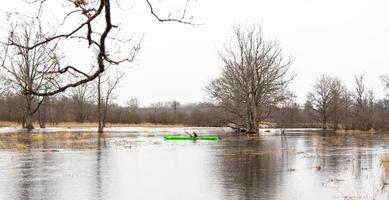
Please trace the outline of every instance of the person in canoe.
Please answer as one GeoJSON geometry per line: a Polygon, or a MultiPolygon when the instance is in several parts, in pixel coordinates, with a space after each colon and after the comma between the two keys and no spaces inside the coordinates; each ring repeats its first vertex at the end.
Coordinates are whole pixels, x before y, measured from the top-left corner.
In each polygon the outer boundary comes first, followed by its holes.
{"type": "Polygon", "coordinates": [[[190,136],[190,137],[195,138],[199,136],[193,131],[193,133],[191,134],[186,131],[184,132],[190,136]]]}

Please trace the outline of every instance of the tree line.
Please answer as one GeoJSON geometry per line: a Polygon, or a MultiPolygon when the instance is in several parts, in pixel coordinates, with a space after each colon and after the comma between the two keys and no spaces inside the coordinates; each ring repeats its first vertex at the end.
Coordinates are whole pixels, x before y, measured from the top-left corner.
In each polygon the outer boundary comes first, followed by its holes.
{"type": "MultiPolygon", "coordinates": [[[[122,106],[112,102],[107,105],[107,110],[104,122],[104,126],[108,123],[133,124],[149,123],[156,124],[175,125],[198,126],[223,126],[222,121],[218,118],[215,106],[209,103],[195,103],[182,105],[176,101],[154,103],[148,106],[143,107],[139,107],[139,102],[135,99],[131,99],[126,105],[122,106]]],[[[33,116],[31,121],[36,122],[39,127],[44,128],[51,125],[63,122],[94,123],[98,124],[100,115],[98,110],[98,106],[95,97],[81,91],[75,91],[68,95],[54,96],[46,99],[40,106],[38,110],[33,116]]],[[[14,94],[0,96],[0,121],[8,121],[17,122],[21,124],[25,123],[25,101],[22,95],[14,94]]],[[[40,102],[33,101],[33,105],[40,102]]]]}
{"type": "MultiPolygon", "coordinates": [[[[311,116],[313,121],[320,124],[323,129],[328,128],[350,130],[361,130],[365,131],[373,129],[378,130],[388,130],[389,126],[389,100],[385,98],[381,99],[376,99],[374,89],[368,89],[365,84],[364,75],[354,75],[354,88],[347,88],[340,79],[326,75],[322,75],[316,80],[311,92],[308,93],[307,99],[308,99],[304,106],[307,113],[311,116]]],[[[383,75],[381,78],[384,83],[387,79],[383,75]]]]}
{"type": "MultiPolygon", "coordinates": [[[[307,95],[307,101],[302,105],[296,102],[296,97],[290,92],[285,95],[279,103],[267,108],[272,111],[257,126],[264,125],[268,127],[289,128],[314,128],[354,130],[389,130],[389,100],[385,98],[381,99],[375,98],[373,89],[367,90],[363,75],[356,75],[354,88],[350,89],[343,85],[340,79],[326,75],[321,75],[316,79],[311,90],[307,95]]],[[[108,123],[133,124],[149,123],[171,125],[200,126],[230,126],[237,129],[245,127],[239,127],[230,120],[226,120],[224,106],[214,102],[206,102],[181,105],[178,101],[159,102],[143,107],[139,107],[139,101],[135,98],[130,100],[124,105],[119,105],[114,102],[114,96],[104,96],[109,101],[104,101],[104,126],[108,123]]],[[[31,117],[31,122],[35,122],[42,128],[46,127],[46,123],[55,124],[63,122],[98,123],[100,115],[96,93],[96,86],[89,87],[85,85],[71,90],[68,94],[56,95],[39,102],[38,99],[32,101],[30,107],[40,106],[36,113],[31,117]]],[[[4,93],[0,97],[0,121],[9,121],[25,124],[27,103],[24,96],[20,94],[4,93]]]]}

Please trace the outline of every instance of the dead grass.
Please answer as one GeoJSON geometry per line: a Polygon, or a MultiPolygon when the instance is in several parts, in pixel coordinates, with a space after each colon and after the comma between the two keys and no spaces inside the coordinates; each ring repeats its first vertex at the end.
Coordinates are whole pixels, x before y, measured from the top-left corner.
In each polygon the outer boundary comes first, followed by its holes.
{"type": "Polygon", "coordinates": [[[384,155],[386,156],[382,156],[381,159],[381,165],[385,170],[389,172],[389,155],[384,155]]]}
{"type": "Polygon", "coordinates": [[[96,136],[92,133],[71,133],[24,133],[2,134],[0,136],[0,149],[26,150],[36,148],[78,148],[82,149],[96,147],[96,144],[88,140],[96,136]]]}
{"type": "Polygon", "coordinates": [[[12,134],[0,135],[0,141],[8,140],[15,141],[29,141],[36,142],[34,141],[53,140],[77,140],[82,139],[91,138],[93,134],[91,133],[75,133],[65,132],[63,133],[18,133],[12,134]]]}
{"type": "Polygon", "coordinates": [[[318,146],[319,149],[324,149],[330,146],[330,144],[325,138],[321,138],[317,146],[318,146]]]}
{"type": "MultiPolygon", "coordinates": [[[[373,129],[367,130],[369,131],[357,130],[351,130],[337,129],[339,130],[335,130],[335,133],[341,134],[354,135],[368,135],[373,134],[381,131],[377,131],[373,129]]],[[[385,133],[388,133],[386,130],[385,133]]]]}
{"type": "Polygon", "coordinates": [[[381,177],[381,190],[382,192],[385,188],[389,188],[389,154],[382,156],[380,162],[382,164],[380,164],[384,171],[384,176],[381,177]]]}
{"type": "Polygon", "coordinates": [[[21,125],[15,122],[1,121],[0,122],[0,127],[21,127],[21,125]]]}
{"type": "MultiPolygon", "coordinates": [[[[136,124],[127,124],[109,123],[105,126],[108,128],[115,127],[137,127],[154,128],[175,127],[184,127],[184,125],[180,124],[167,124],[169,125],[161,124],[144,123],[136,124]]],[[[47,123],[46,126],[48,128],[97,128],[97,123],[85,122],[87,123],[68,122],[65,122],[61,123],[56,123],[58,124],[52,123],[47,123]]],[[[19,123],[14,122],[0,121],[0,127],[21,127],[21,124],[19,123]]],[[[39,127],[39,124],[35,123],[34,122],[34,127],[39,127]]]]}
{"type": "Polygon", "coordinates": [[[318,148],[321,149],[326,149],[330,147],[339,147],[344,145],[344,139],[341,137],[337,137],[333,139],[331,138],[332,139],[325,138],[321,138],[321,139],[318,144],[318,148]]]}

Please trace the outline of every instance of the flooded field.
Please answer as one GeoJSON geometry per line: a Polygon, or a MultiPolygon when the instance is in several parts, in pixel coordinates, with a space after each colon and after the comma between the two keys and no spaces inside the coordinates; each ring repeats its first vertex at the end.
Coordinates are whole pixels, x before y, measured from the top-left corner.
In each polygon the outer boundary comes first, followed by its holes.
{"type": "Polygon", "coordinates": [[[306,200],[349,199],[373,199],[380,200],[389,199],[389,135],[375,134],[346,134],[339,135],[318,130],[288,130],[286,136],[280,136],[276,130],[253,136],[231,134],[224,129],[197,129],[198,135],[211,134],[221,135],[222,141],[164,141],[162,136],[169,133],[182,133],[184,129],[170,129],[111,130],[99,138],[95,133],[75,131],[65,132],[50,131],[46,133],[38,131],[31,133],[0,133],[0,200],[23,199],[78,199],[125,200],[129,199],[204,200],[247,199],[284,200],[302,199],[306,200]]]}

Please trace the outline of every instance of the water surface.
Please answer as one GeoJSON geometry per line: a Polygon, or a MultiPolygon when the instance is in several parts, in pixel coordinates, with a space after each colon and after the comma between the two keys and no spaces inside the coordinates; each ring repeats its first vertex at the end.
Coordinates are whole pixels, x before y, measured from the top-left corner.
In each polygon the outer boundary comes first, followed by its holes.
{"type": "Polygon", "coordinates": [[[42,199],[99,199],[103,200],[140,199],[192,200],[207,199],[213,200],[236,199],[292,200],[297,199],[389,199],[389,173],[381,164],[381,159],[389,154],[389,136],[380,134],[360,134],[338,135],[317,130],[289,130],[284,137],[274,130],[256,136],[231,134],[221,129],[198,129],[198,134],[219,134],[223,139],[219,141],[164,141],[162,136],[170,131],[156,131],[118,132],[112,131],[99,138],[96,134],[83,132],[17,133],[0,133],[0,200],[19,199],[25,200],[42,199]]]}

